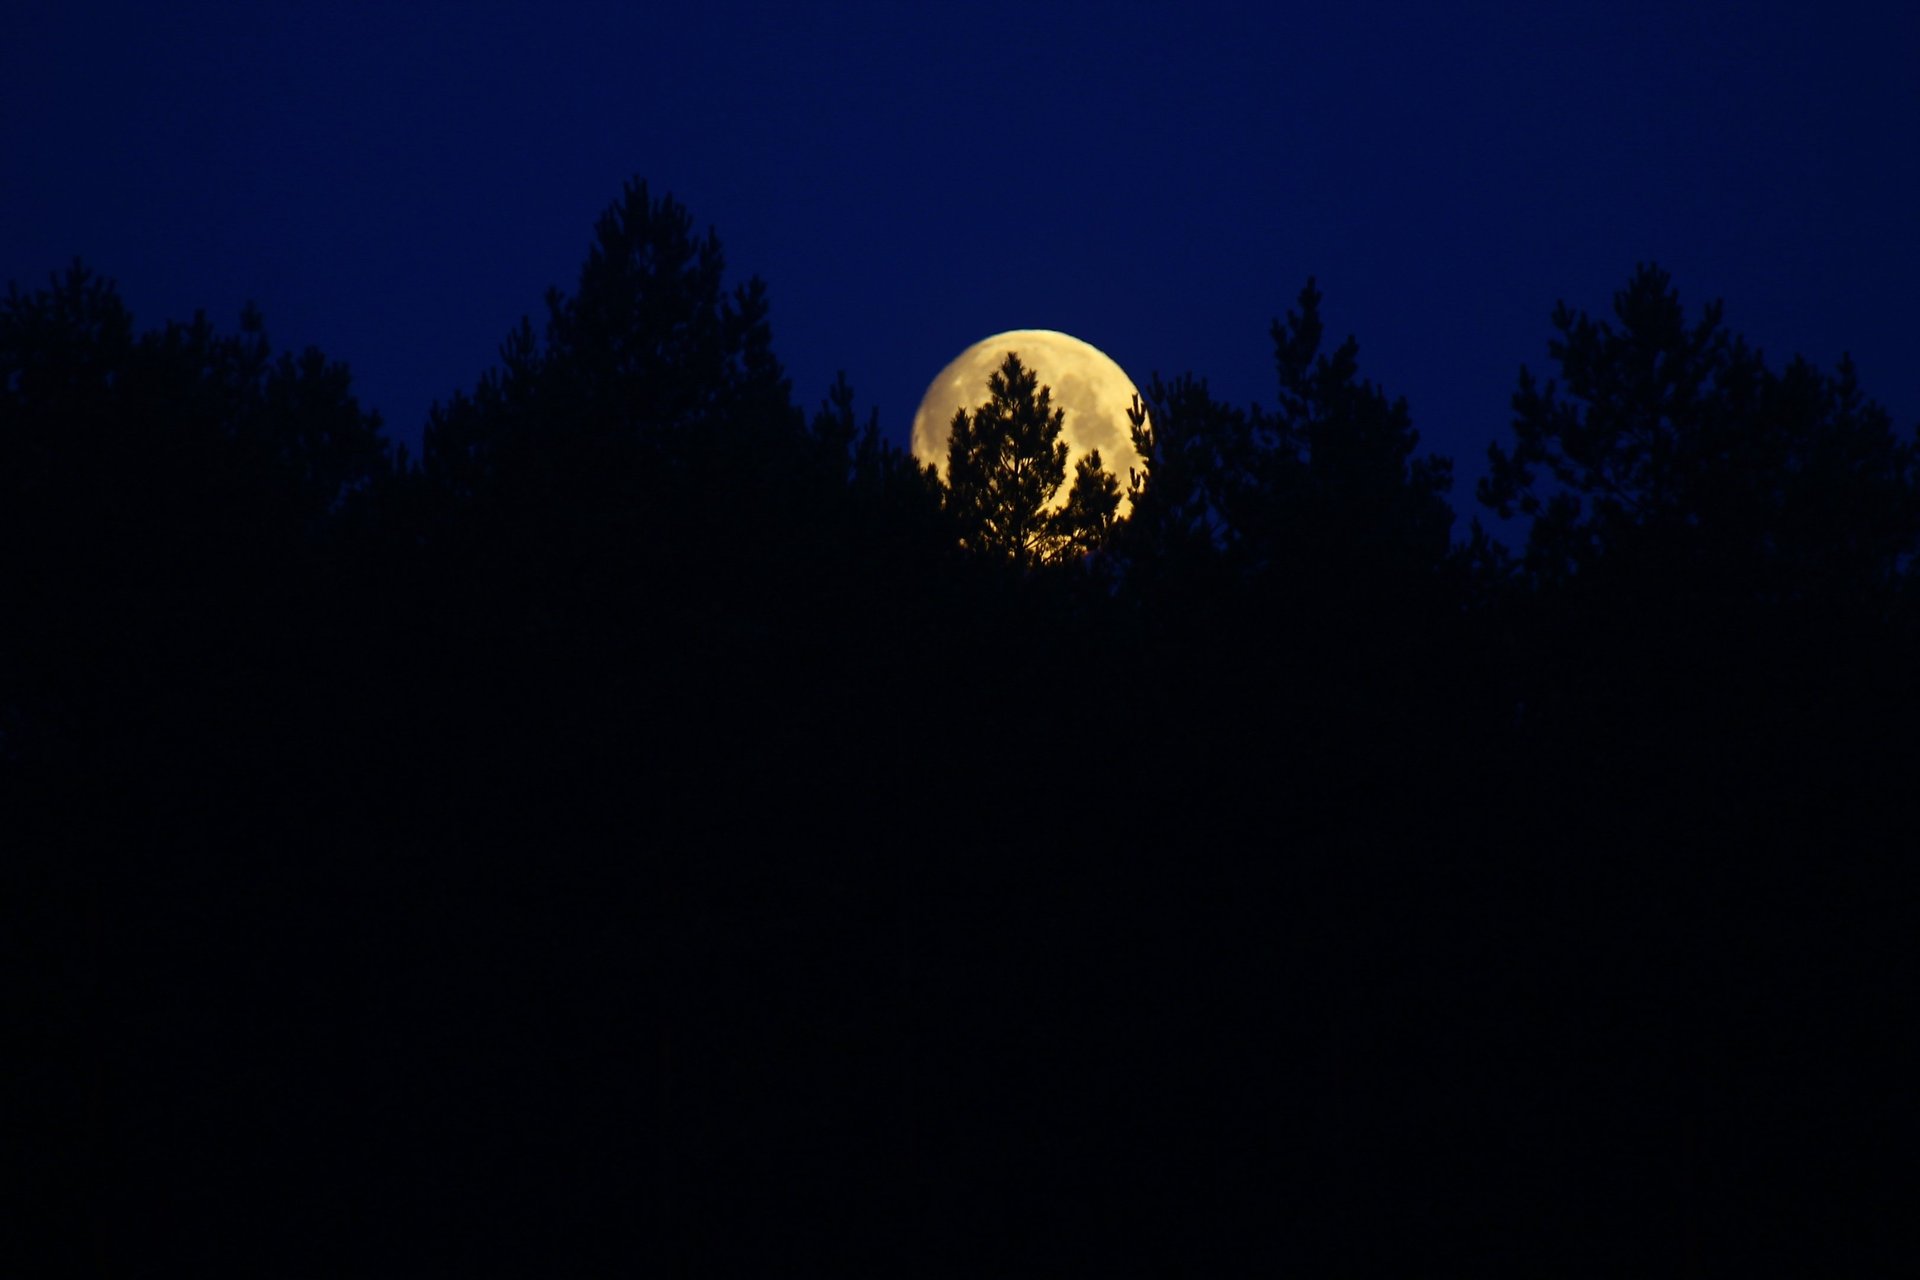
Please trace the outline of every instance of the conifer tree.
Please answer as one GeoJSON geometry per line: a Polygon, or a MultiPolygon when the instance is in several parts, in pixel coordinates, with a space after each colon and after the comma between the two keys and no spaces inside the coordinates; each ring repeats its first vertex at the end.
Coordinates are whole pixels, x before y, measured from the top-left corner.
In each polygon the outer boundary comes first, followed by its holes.
{"type": "Polygon", "coordinates": [[[366,513],[368,495],[393,477],[393,454],[375,414],[359,407],[347,368],[316,350],[274,354],[259,312],[248,306],[236,331],[220,331],[204,314],[139,333],[114,284],[77,263],[40,290],[9,288],[0,300],[0,600],[8,618],[0,648],[0,753],[113,741],[141,726],[144,709],[169,704],[195,712],[159,715],[180,760],[198,759],[179,747],[195,717],[216,715],[231,691],[275,679],[296,645],[318,644],[301,611],[323,565],[338,564],[345,529],[366,513]]]}
{"type": "Polygon", "coordinates": [[[1272,325],[1279,398],[1275,410],[1234,408],[1213,399],[1205,382],[1187,374],[1166,384],[1156,377],[1129,419],[1146,472],[1132,477],[1134,508],[1128,540],[1137,571],[1157,557],[1197,572],[1216,561],[1249,581],[1279,580],[1295,591],[1310,581],[1346,592],[1357,586],[1393,597],[1434,572],[1449,556],[1451,464],[1447,459],[1416,453],[1420,440],[1406,403],[1359,376],[1357,341],[1351,337],[1326,352],[1319,291],[1309,278],[1291,311],[1272,325]]]}
{"type": "Polygon", "coordinates": [[[524,319],[501,347],[501,367],[488,373],[472,395],[460,394],[435,411],[425,434],[425,470],[441,487],[464,495],[507,484],[534,501],[577,509],[586,494],[627,494],[639,476],[664,486],[737,487],[739,467],[751,465],[781,477],[803,462],[806,428],[772,348],[765,290],[758,278],[726,290],[723,254],[716,233],[696,234],[689,211],[670,196],[654,196],[636,179],[602,215],[574,292],[549,291],[544,338],[524,319]]]}
{"type": "Polygon", "coordinates": [[[1479,499],[1501,515],[1533,517],[1526,548],[1527,567],[1538,582],[1564,582],[1584,576],[1666,580],[1679,593],[1735,591],[1760,601],[1867,592],[1886,586],[1920,539],[1920,471],[1912,438],[1896,432],[1886,412],[1863,395],[1849,360],[1831,375],[1798,358],[1776,374],[1759,353],[1723,327],[1718,301],[1689,321],[1666,272],[1648,264],[1615,296],[1612,323],[1559,305],[1549,350],[1561,377],[1543,383],[1524,368],[1514,397],[1514,444],[1490,447],[1490,475],[1479,484],[1479,499]]]}
{"type": "Polygon", "coordinates": [[[1118,482],[1103,467],[1097,450],[1080,461],[1063,507],[1053,507],[1067,475],[1068,445],[1060,439],[1065,411],[1053,407],[1050,388],[1038,384],[1037,376],[1012,351],[988,380],[989,399],[972,412],[956,410],[949,441],[947,506],[959,527],[961,543],[971,550],[1027,568],[1059,563],[1094,550],[1114,523],[1120,497],[1118,482]]]}
{"type": "Polygon", "coordinates": [[[1417,452],[1419,438],[1406,403],[1358,374],[1358,341],[1350,335],[1330,352],[1325,350],[1320,291],[1311,277],[1299,292],[1296,307],[1272,325],[1279,395],[1277,410],[1265,424],[1278,436],[1277,468],[1270,463],[1258,477],[1271,491],[1286,495],[1280,503],[1245,520],[1250,529],[1277,536],[1275,553],[1340,579],[1366,578],[1384,585],[1429,573],[1447,558],[1453,513],[1444,496],[1451,486],[1451,460],[1417,452]]]}

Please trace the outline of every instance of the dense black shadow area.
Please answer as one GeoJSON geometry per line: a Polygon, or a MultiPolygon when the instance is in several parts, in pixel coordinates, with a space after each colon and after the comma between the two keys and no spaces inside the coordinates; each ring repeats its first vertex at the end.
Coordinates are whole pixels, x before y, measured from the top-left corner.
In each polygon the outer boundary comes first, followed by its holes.
{"type": "Polygon", "coordinates": [[[1741,1272],[1757,1261],[1857,1274],[1910,1254],[1914,719],[1916,448],[1841,370],[1770,364],[1643,267],[1605,318],[1555,313],[1548,375],[1523,374],[1480,500],[1529,530],[1517,552],[1455,521],[1449,462],[1420,453],[1408,406],[1361,377],[1355,343],[1328,344],[1311,282],[1275,327],[1275,405],[1223,406],[1196,377],[1154,381],[1135,423],[1146,474],[1091,480],[1048,556],[998,553],[984,530],[1039,491],[981,478],[1053,448],[1029,378],[998,389],[1013,435],[970,432],[966,507],[865,420],[844,380],[809,418],[780,370],[759,282],[728,289],[718,242],[637,183],[603,216],[576,286],[508,335],[495,373],[435,411],[418,461],[397,454],[325,356],[272,354],[259,317],[138,332],[113,288],[78,267],[0,311],[0,745],[15,1150],[5,1194],[55,1270],[125,1274],[1196,1272],[1741,1272]]]}

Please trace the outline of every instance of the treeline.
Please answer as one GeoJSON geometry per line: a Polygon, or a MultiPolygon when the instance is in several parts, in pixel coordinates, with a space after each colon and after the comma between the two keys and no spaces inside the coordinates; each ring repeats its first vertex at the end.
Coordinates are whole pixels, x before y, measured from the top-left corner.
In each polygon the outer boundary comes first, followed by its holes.
{"type": "MultiPolygon", "coordinates": [[[[1329,342],[1312,282],[1274,327],[1275,404],[1225,405],[1194,375],[1150,384],[1134,421],[1144,474],[1078,477],[1068,517],[1041,519],[970,461],[950,488],[891,443],[842,377],[809,415],[776,358],[762,285],[728,288],[718,240],[636,183],[601,218],[577,284],[508,334],[494,371],[432,412],[417,461],[394,449],[336,361],[272,352],[259,315],[222,334],[202,317],[139,334],[113,287],[79,267],[0,309],[0,734],[12,898],[34,904],[19,1013],[35,1047],[19,1078],[56,1133],[20,1194],[75,1266],[422,1271],[652,1262],[689,1270],[813,1259],[923,1269],[929,1258],[1217,1269],[1255,1254],[1349,1271],[1401,1263],[1633,1266],[1676,1240],[1710,1256],[1874,1257],[1901,1244],[1870,1137],[1899,1091],[1886,1025],[1908,913],[1920,485],[1915,443],[1840,369],[1770,363],[1644,266],[1601,318],[1557,309],[1546,377],[1524,371],[1477,500],[1525,536],[1512,550],[1452,507],[1451,461],[1421,452],[1409,406],[1361,375],[1355,341],[1329,342]]],[[[956,445],[983,450],[994,405],[1040,462],[1054,457],[1045,402],[1015,361],[956,445]]]]}

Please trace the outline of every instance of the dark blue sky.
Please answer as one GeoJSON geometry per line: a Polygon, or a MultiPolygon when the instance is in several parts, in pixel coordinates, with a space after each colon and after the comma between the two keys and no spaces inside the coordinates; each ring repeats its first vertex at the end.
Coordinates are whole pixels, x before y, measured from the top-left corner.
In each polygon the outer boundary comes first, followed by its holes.
{"type": "Polygon", "coordinates": [[[1194,370],[1228,400],[1272,402],[1269,323],[1316,274],[1335,335],[1358,334],[1364,373],[1408,398],[1427,445],[1458,459],[1463,516],[1488,441],[1504,437],[1517,367],[1542,368],[1555,299],[1600,312],[1640,259],[1668,266],[1689,305],[1724,296],[1729,325],[1776,356],[1856,357],[1865,387],[1909,427],[1920,415],[1920,20],[1912,6],[1739,3],[1259,6],[1198,3],[1123,5],[352,4],[54,4],[11,18],[0,48],[0,276],[34,287],[76,255],[116,281],[143,326],[205,308],[225,327],[257,300],[279,346],[317,344],[352,366],[361,395],[411,444],[430,402],[474,381],[520,314],[539,313],[548,284],[572,285],[596,217],[632,175],[674,195],[721,235],[732,273],[768,281],[777,349],[809,408],[841,367],[898,441],[929,378],[975,338],[1016,326],[1063,328],[1107,350],[1136,376],[1194,370]]]}

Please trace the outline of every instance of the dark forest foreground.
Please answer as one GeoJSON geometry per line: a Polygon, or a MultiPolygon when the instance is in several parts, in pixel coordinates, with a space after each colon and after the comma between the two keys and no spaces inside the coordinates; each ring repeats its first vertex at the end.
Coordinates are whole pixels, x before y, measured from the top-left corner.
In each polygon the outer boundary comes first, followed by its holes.
{"type": "MultiPolygon", "coordinates": [[[[1513,554],[1476,528],[1454,539],[1445,461],[1419,454],[1407,407],[1357,377],[1353,343],[1324,351],[1312,286],[1276,328],[1277,407],[1221,407],[1191,378],[1150,388],[1129,521],[1093,498],[1012,555],[994,551],[1012,499],[983,479],[965,502],[858,419],[844,383],[810,421],[791,406],[757,285],[723,292],[717,243],[637,186],[604,218],[578,290],[509,336],[498,371],[436,412],[418,463],[396,455],[323,357],[271,358],[257,316],[227,337],[201,322],[137,336],[112,290],[79,272],[7,302],[0,449],[0,719],[15,1130],[9,1197],[54,1270],[134,1274],[990,1271],[1741,1272],[1757,1262],[1866,1274],[1913,1253],[1910,1091],[1916,489],[1913,447],[1840,371],[1771,367],[1642,271],[1608,322],[1556,315],[1555,382],[1524,378],[1483,501],[1529,526],[1513,554]]],[[[1004,418],[1045,447],[1046,413],[1017,382],[969,440],[1004,418]]]]}

